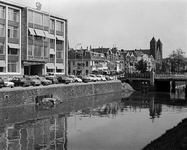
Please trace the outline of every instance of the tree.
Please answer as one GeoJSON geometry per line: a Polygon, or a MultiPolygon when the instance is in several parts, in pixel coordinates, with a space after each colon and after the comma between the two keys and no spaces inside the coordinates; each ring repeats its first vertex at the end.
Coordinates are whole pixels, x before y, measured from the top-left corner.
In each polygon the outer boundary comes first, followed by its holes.
{"type": "Polygon", "coordinates": [[[168,58],[170,62],[170,71],[174,73],[177,72],[177,73],[184,72],[185,68],[186,62],[185,52],[181,51],[183,50],[179,48],[178,49],[173,51],[169,56],[168,58]]]}
{"type": "Polygon", "coordinates": [[[154,72],[159,73],[163,72],[162,71],[162,64],[160,63],[156,63],[156,71],[154,72]]]}
{"type": "Polygon", "coordinates": [[[135,66],[136,70],[141,71],[139,72],[143,73],[147,72],[147,62],[142,59],[136,63],[135,66]]]}
{"type": "Polygon", "coordinates": [[[161,72],[164,73],[170,73],[171,68],[170,65],[170,59],[168,58],[164,58],[166,59],[163,59],[162,63],[161,72]]]}

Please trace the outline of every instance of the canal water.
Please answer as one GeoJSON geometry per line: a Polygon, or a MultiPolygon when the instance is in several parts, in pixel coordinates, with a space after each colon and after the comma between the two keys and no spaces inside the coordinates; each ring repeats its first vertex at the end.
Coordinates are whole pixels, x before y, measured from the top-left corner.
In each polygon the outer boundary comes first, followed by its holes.
{"type": "Polygon", "coordinates": [[[1,116],[0,119],[0,150],[140,150],[152,141],[159,137],[166,132],[166,130],[170,129],[177,125],[182,119],[186,118],[187,114],[187,101],[182,93],[175,96],[177,94],[161,93],[148,93],[144,94],[140,92],[134,92],[132,93],[119,93],[74,99],[67,100],[67,101],[54,108],[43,108],[31,105],[22,107],[0,109],[1,116]]]}

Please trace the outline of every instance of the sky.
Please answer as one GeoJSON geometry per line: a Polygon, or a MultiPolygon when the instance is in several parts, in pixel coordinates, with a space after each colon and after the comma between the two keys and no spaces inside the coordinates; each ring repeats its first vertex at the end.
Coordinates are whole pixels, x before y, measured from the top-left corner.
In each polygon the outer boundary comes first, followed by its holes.
{"type": "Polygon", "coordinates": [[[69,44],[71,48],[86,48],[91,46],[92,48],[99,47],[104,47],[111,48],[115,46],[119,49],[131,50],[136,49],[150,49],[150,41],[153,37],[157,40],[160,39],[163,44],[163,56],[164,58],[171,54],[173,50],[180,48],[186,53],[185,55],[187,56],[187,0],[10,0],[8,1],[13,2],[34,8],[36,8],[36,2],[40,2],[42,5],[41,10],[56,14],[63,17],[68,19],[68,34],[69,44]]]}

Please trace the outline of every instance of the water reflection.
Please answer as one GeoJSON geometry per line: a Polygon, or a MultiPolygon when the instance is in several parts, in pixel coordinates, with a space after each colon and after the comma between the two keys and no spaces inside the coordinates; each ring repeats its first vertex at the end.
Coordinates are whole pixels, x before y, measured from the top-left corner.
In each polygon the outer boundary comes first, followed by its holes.
{"type": "MultiPolygon", "coordinates": [[[[156,119],[161,117],[163,109],[163,106],[168,105],[166,106],[181,109],[187,106],[186,100],[177,99],[173,100],[170,94],[156,93],[151,93],[143,94],[139,92],[135,92],[127,95],[129,96],[124,96],[124,92],[120,97],[119,94],[115,95],[102,95],[95,97],[80,98],[76,100],[70,100],[56,108],[50,110],[46,110],[35,108],[35,106],[28,106],[33,108],[28,110],[32,110],[32,115],[24,110],[28,109],[22,109],[27,114],[23,117],[18,114],[14,114],[15,118],[20,118],[11,123],[11,119],[6,119],[6,110],[0,110],[2,114],[0,120],[0,149],[3,150],[63,150],[68,149],[68,118],[78,116],[80,120],[85,117],[94,119],[93,115],[99,118],[116,117],[120,117],[119,113],[120,114],[124,114],[128,112],[137,112],[141,113],[142,110],[149,110],[148,119],[151,119],[153,123],[156,119]],[[21,117],[26,120],[24,121],[21,121],[21,117]]],[[[12,111],[9,111],[10,116],[12,111]]],[[[74,123],[76,124],[76,119],[74,123]]]]}
{"type": "Polygon", "coordinates": [[[5,127],[1,128],[0,137],[0,149],[3,150],[39,150],[43,149],[48,150],[60,150],[67,149],[67,124],[66,117],[60,115],[56,115],[48,118],[45,118],[33,121],[28,121],[23,123],[10,125],[6,125],[5,127]]]}

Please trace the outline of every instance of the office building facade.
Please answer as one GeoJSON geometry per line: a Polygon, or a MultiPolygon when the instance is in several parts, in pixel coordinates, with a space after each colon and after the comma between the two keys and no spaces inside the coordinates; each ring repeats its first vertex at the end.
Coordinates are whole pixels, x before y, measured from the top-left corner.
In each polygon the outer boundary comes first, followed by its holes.
{"type": "Polygon", "coordinates": [[[36,9],[11,3],[4,2],[0,2],[0,75],[42,75],[50,73],[59,74],[67,74],[67,51],[68,46],[67,25],[67,19],[59,16],[55,15],[36,9]]]}

